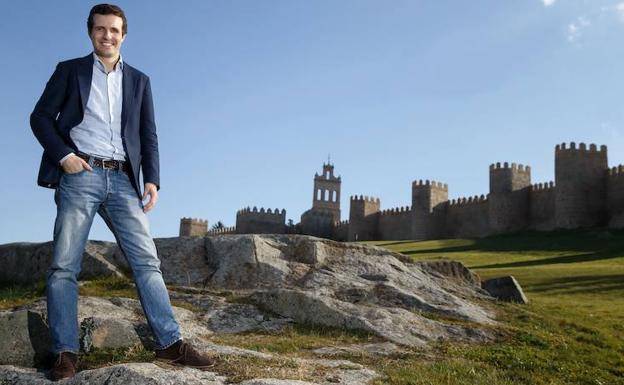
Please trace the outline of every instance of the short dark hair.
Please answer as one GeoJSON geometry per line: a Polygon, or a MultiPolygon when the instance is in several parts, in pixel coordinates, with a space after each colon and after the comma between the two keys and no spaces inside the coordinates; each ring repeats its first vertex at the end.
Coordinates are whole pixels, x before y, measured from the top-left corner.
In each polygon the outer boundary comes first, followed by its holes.
{"type": "Polygon", "coordinates": [[[127,35],[127,20],[125,15],[123,11],[120,7],[116,5],[108,4],[104,3],[93,6],[90,11],[87,22],[88,32],[90,36],[94,23],[93,19],[95,14],[105,15],[109,15],[111,14],[119,17],[123,20],[122,27],[122,35],[127,35]]]}

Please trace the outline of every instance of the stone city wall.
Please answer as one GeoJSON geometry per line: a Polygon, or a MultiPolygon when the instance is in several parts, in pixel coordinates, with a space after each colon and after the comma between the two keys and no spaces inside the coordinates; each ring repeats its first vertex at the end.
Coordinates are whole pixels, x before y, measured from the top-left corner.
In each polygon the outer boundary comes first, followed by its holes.
{"type": "Polygon", "coordinates": [[[281,234],[285,233],[285,228],[286,212],[283,208],[280,212],[278,209],[273,210],[261,208],[259,211],[256,206],[252,208],[247,207],[238,211],[236,218],[236,230],[237,234],[281,234]]]}
{"type": "Polygon", "coordinates": [[[488,220],[488,199],[483,195],[466,198],[452,199],[446,206],[445,236],[452,238],[477,237],[487,236],[490,232],[488,220]]]}
{"type": "Polygon", "coordinates": [[[616,228],[624,228],[624,165],[618,165],[620,166],[611,168],[608,173],[607,184],[608,207],[609,213],[609,227],[616,228]]]}
{"type": "Polygon", "coordinates": [[[532,185],[530,192],[530,229],[541,231],[549,231],[555,229],[555,189],[554,182],[551,181],[546,183],[540,183],[532,185]]]}
{"type": "Polygon", "coordinates": [[[387,240],[402,240],[411,239],[411,231],[412,211],[410,207],[404,206],[406,207],[400,207],[384,210],[379,213],[379,227],[378,232],[380,239],[387,240]]]}

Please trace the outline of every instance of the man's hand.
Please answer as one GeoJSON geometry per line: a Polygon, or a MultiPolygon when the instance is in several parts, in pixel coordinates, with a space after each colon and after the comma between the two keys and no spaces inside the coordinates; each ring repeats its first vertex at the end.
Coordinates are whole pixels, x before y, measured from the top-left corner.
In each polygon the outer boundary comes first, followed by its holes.
{"type": "Polygon", "coordinates": [[[146,213],[152,209],[155,205],[158,199],[158,194],[156,185],[152,183],[147,182],[144,186],[144,189],[143,200],[145,200],[149,194],[150,198],[147,204],[145,204],[143,209],[144,213],[146,213]]]}
{"type": "Polygon", "coordinates": [[[72,154],[67,158],[63,161],[61,165],[65,173],[72,174],[77,173],[85,169],[89,171],[93,171],[91,166],[84,160],[74,154],[72,154]]]}

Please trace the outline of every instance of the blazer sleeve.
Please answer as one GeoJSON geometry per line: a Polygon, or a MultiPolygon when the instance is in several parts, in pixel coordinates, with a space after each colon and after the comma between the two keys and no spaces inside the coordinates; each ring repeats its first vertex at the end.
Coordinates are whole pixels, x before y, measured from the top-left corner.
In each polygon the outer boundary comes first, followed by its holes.
{"type": "Polygon", "coordinates": [[[65,141],[58,132],[56,125],[56,119],[63,106],[66,96],[68,84],[69,70],[68,66],[59,63],[47,84],[33,111],[30,116],[30,122],[31,128],[35,136],[42,146],[47,156],[58,164],[62,158],[74,151],[65,141]]]}
{"type": "Polygon", "coordinates": [[[158,139],[157,137],[150,80],[148,76],[145,85],[141,108],[140,129],[141,151],[142,160],[141,165],[143,173],[143,179],[144,183],[152,183],[156,185],[158,190],[160,189],[159,168],[159,162],[158,139]]]}

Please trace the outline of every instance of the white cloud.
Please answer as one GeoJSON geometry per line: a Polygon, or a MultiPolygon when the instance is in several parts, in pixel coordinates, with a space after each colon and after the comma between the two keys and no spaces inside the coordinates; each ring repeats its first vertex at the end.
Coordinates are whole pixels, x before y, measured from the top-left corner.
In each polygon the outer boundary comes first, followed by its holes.
{"type": "Polygon", "coordinates": [[[567,36],[569,41],[572,42],[576,40],[580,37],[580,33],[579,29],[576,24],[572,23],[568,25],[568,29],[567,36]]]}
{"type": "Polygon", "coordinates": [[[586,17],[582,16],[580,17],[578,17],[578,24],[582,27],[587,27],[591,25],[591,22],[586,17]]]}
{"type": "Polygon", "coordinates": [[[544,5],[544,6],[548,7],[553,5],[556,1],[557,0],[542,0],[542,2],[544,5]]]}
{"type": "Polygon", "coordinates": [[[624,2],[621,2],[614,6],[616,13],[617,13],[619,17],[621,22],[624,22],[624,2]]]}
{"type": "Polygon", "coordinates": [[[591,22],[588,18],[584,16],[579,16],[575,22],[569,24],[567,30],[567,35],[568,41],[573,42],[577,40],[582,36],[583,30],[591,26],[591,22]]]}

